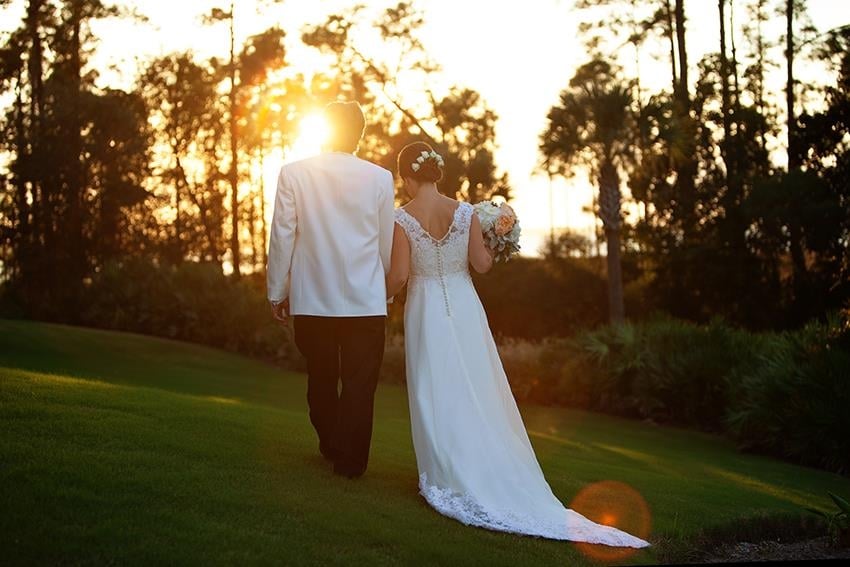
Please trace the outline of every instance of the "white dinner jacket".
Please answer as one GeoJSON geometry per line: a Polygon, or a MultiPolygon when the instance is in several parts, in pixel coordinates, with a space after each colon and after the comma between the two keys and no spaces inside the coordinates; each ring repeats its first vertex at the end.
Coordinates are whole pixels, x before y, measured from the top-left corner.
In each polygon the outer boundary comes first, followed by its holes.
{"type": "Polygon", "coordinates": [[[267,272],[268,300],[275,302],[290,298],[290,314],[336,317],[375,316],[387,314],[385,276],[389,272],[394,222],[394,186],[392,174],[387,170],[350,154],[339,152],[326,152],[314,157],[284,165],[279,174],[270,239],[267,272]]]}

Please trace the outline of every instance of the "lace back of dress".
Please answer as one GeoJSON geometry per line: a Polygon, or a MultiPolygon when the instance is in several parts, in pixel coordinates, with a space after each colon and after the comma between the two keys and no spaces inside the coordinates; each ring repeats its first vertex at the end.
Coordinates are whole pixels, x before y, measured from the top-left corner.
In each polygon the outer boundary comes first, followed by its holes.
{"type": "Polygon", "coordinates": [[[466,203],[459,203],[454,213],[452,222],[447,234],[442,239],[436,239],[424,230],[418,221],[402,208],[396,209],[396,222],[405,230],[411,247],[411,276],[426,277],[443,277],[456,273],[468,273],[468,237],[473,207],[466,203]]]}

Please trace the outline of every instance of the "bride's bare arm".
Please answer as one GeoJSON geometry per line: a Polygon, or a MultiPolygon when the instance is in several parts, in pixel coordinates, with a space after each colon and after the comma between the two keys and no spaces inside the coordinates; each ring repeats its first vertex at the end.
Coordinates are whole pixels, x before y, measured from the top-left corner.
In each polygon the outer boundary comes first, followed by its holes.
{"type": "Polygon", "coordinates": [[[386,277],[387,298],[390,298],[396,295],[404,286],[408,280],[410,267],[410,244],[404,231],[399,224],[395,224],[394,227],[390,270],[386,277]]]}
{"type": "Polygon", "coordinates": [[[479,273],[486,273],[492,268],[494,255],[492,251],[487,247],[484,241],[481,225],[477,215],[473,214],[471,220],[468,253],[469,261],[475,271],[479,273]]]}

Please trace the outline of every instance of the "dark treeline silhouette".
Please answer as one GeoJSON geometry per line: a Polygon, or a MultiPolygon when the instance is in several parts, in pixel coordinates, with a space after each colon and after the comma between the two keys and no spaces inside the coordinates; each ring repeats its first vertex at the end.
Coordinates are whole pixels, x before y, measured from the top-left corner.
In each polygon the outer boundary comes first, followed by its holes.
{"type": "MultiPolygon", "coordinates": [[[[719,0],[716,14],[721,25],[716,50],[695,62],[689,58],[685,0],[580,0],[575,3],[590,19],[581,29],[589,54],[551,109],[540,143],[542,168],[553,176],[589,172],[599,190],[594,207],[603,225],[607,254],[571,234],[561,235],[546,245],[545,258],[506,265],[477,283],[498,334],[533,338],[566,334],[605,322],[640,318],[657,309],[698,322],[718,316],[751,328],[791,328],[845,306],[850,294],[848,140],[850,133],[850,33],[845,27],[816,36],[806,23],[804,4],[798,0],[719,0]],[[612,52],[640,61],[647,55],[662,55],[669,63],[669,88],[652,93],[641,83],[639,71],[628,75],[612,52]],[[830,82],[824,87],[797,82],[794,70],[813,62],[827,66],[830,82]],[[784,65],[787,71],[785,92],[767,92],[765,76],[784,65]],[[779,21],[787,31],[781,43],[764,29],[779,21]],[[786,148],[788,165],[777,165],[777,148],[786,148]],[[804,98],[820,99],[824,104],[802,105],[804,98]]],[[[374,19],[357,6],[298,31],[273,27],[237,43],[232,26],[249,3],[227,2],[189,25],[221,26],[222,43],[231,46],[223,58],[204,58],[192,52],[166,54],[141,64],[135,86],[127,91],[98,88],[90,59],[97,46],[91,23],[104,18],[133,18],[145,25],[144,16],[92,0],[26,0],[19,23],[0,50],[0,87],[5,102],[0,143],[4,172],[0,187],[0,255],[4,304],[20,316],[97,324],[83,316],[107,269],[118,286],[116,271],[132,257],[164,269],[205,262],[218,272],[230,271],[261,295],[266,253],[266,203],[262,171],[276,149],[292,147],[301,117],[338,97],[360,100],[370,120],[360,155],[392,169],[397,150],[413,139],[427,139],[447,160],[442,190],[472,202],[510,193],[510,183],[494,161],[496,115],[476,91],[458,85],[439,95],[427,87],[440,68],[417,37],[424,16],[407,1],[390,6],[374,19]],[[299,41],[329,56],[333,64],[308,80],[290,67],[286,33],[299,33],[299,41]],[[371,33],[384,47],[368,54],[351,38],[371,33]],[[420,94],[399,95],[402,84],[423,84],[420,94]]],[[[11,14],[13,2],[0,0],[0,8],[11,14]]]]}
{"type": "MultiPolygon", "coordinates": [[[[10,34],[0,53],[0,88],[10,104],[4,111],[0,149],[6,166],[0,189],[0,252],[5,299],[22,315],[80,323],[87,291],[107,266],[142,256],[162,266],[201,261],[232,270],[233,276],[262,273],[266,262],[266,204],[261,171],[275,148],[289,147],[297,136],[300,117],[339,97],[360,100],[371,122],[359,155],[391,168],[397,151],[412,139],[426,137],[448,160],[443,190],[473,201],[509,193],[508,178],[498,170],[494,160],[496,116],[476,91],[456,85],[440,98],[423,88],[425,109],[415,111],[395,94],[399,82],[416,80],[425,85],[438,70],[415,35],[423,18],[409,3],[400,3],[382,12],[374,22],[357,7],[304,30],[300,41],[334,57],[334,65],[309,79],[289,69],[284,30],[275,26],[238,44],[232,29],[246,3],[230,2],[190,24],[220,26],[231,47],[226,57],[205,59],[191,52],[168,54],[142,64],[134,89],[125,91],[96,88],[97,70],[88,65],[97,39],[92,33],[92,22],[106,18],[134,18],[144,25],[144,16],[112,7],[98,0],[26,0],[19,27],[10,34]],[[376,59],[360,51],[349,38],[357,30],[375,31],[388,49],[376,59]]],[[[11,11],[12,2],[2,1],[0,8],[11,11]]]]}
{"type": "Polygon", "coordinates": [[[576,165],[586,165],[598,187],[596,211],[603,225],[608,251],[608,275],[611,321],[622,321],[623,295],[619,265],[620,248],[638,258],[641,279],[647,282],[645,302],[677,316],[701,322],[717,316],[754,328],[788,328],[848,305],[850,291],[850,180],[848,176],[850,27],[838,28],[818,36],[807,22],[805,3],[799,0],[719,0],[716,5],[720,31],[716,51],[707,54],[693,66],[688,57],[684,0],[579,0],[576,5],[594,18],[581,27],[591,59],[579,68],[551,110],[540,144],[543,168],[553,175],[574,175],[576,165]],[[639,73],[631,77],[607,54],[633,52],[637,66],[647,51],[669,59],[670,89],[650,93],[641,85],[639,73]],[[793,72],[801,62],[825,65],[834,75],[824,88],[798,82],[793,72]],[[765,75],[783,63],[787,71],[784,92],[767,93],[765,75]],[[626,224],[619,195],[624,182],[637,212],[626,224]],[[764,31],[769,23],[784,21],[784,48],[764,31]],[[771,157],[771,147],[785,147],[788,165],[780,168],[771,157]],[[807,111],[799,101],[805,96],[824,102],[807,111]]]}

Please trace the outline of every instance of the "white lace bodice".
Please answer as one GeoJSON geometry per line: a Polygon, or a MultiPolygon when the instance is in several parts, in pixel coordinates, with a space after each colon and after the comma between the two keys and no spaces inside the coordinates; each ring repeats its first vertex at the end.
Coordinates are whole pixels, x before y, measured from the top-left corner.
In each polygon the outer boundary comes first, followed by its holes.
{"type": "Polygon", "coordinates": [[[428,282],[438,282],[441,290],[445,312],[448,317],[452,317],[452,306],[447,285],[447,278],[459,276],[469,279],[468,262],[468,243],[473,207],[467,203],[459,203],[454,212],[451,224],[446,235],[439,239],[434,238],[423,228],[417,219],[405,211],[403,207],[396,209],[395,216],[396,221],[404,230],[410,243],[411,255],[409,289],[414,290],[428,282]]]}
{"type": "Polygon", "coordinates": [[[431,236],[414,217],[401,208],[396,209],[395,220],[404,229],[411,247],[411,277],[425,277],[440,278],[457,273],[468,273],[468,241],[469,229],[474,208],[469,203],[460,203],[455,210],[452,222],[446,235],[438,240],[431,236]]]}

